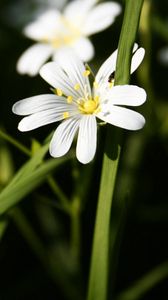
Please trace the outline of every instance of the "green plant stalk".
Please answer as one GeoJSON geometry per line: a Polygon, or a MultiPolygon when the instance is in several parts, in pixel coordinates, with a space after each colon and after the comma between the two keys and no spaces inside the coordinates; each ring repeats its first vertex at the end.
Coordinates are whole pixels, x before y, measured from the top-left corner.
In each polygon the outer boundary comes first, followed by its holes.
{"type": "Polygon", "coordinates": [[[63,209],[68,213],[70,214],[70,210],[71,208],[70,203],[67,197],[63,192],[57,183],[52,176],[53,175],[49,175],[47,179],[49,185],[53,192],[58,198],[59,199],[63,209]]]}
{"type": "Polygon", "coordinates": [[[160,126],[160,117],[159,113],[158,108],[155,104],[156,100],[156,97],[152,80],[151,56],[152,50],[152,9],[154,4],[152,0],[144,0],[144,3],[141,15],[140,23],[139,28],[139,34],[140,40],[143,44],[143,48],[144,47],[146,51],[145,58],[144,58],[142,66],[138,69],[137,73],[137,77],[141,85],[141,83],[142,83],[148,95],[148,100],[145,106],[145,114],[148,121],[145,127],[143,138],[145,137],[147,139],[155,132],[157,131],[160,126]]]}
{"type": "Polygon", "coordinates": [[[7,218],[3,218],[1,219],[0,220],[0,243],[1,241],[3,236],[5,231],[6,231],[7,225],[8,227],[8,222],[7,218]]]}
{"type": "Polygon", "coordinates": [[[80,198],[76,196],[75,198],[74,196],[71,202],[71,210],[70,219],[71,225],[70,223],[71,228],[70,247],[72,257],[75,258],[77,263],[79,262],[80,250],[80,246],[81,236],[80,238],[81,232],[81,219],[80,221],[81,213],[81,203],[80,198]]]}
{"type": "Polygon", "coordinates": [[[8,142],[20,150],[20,151],[29,156],[31,156],[31,151],[26,147],[22,144],[13,138],[13,137],[1,130],[0,131],[0,138],[1,138],[8,142]]]}
{"type": "MultiPolygon", "coordinates": [[[[116,178],[117,171],[120,154],[119,137],[117,130],[109,126],[107,132],[101,179],[95,226],[94,233],[89,282],[87,300],[107,300],[108,276],[109,254],[109,242],[110,220],[111,210],[116,178]]],[[[127,0],[126,3],[124,18],[119,42],[117,64],[115,78],[115,85],[128,84],[130,77],[130,68],[133,44],[134,44],[139,23],[140,14],[142,8],[143,0],[127,0]]]]}
{"type": "Polygon", "coordinates": [[[141,298],[146,293],[157,284],[164,279],[166,279],[168,276],[168,261],[165,261],[165,262],[161,264],[152,270],[150,271],[141,278],[134,283],[133,286],[129,287],[128,289],[124,291],[118,296],[116,300],[137,300],[141,298]]]}
{"type": "Polygon", "coordinates": [[[9,211],[8,214],[12,219],[24,238],[26,237],[26,240],[29,245],[43,265],[48,269],[48,268],[45,249],[39,238],[22,212],[19,208],[15,208],[9,211]]]}

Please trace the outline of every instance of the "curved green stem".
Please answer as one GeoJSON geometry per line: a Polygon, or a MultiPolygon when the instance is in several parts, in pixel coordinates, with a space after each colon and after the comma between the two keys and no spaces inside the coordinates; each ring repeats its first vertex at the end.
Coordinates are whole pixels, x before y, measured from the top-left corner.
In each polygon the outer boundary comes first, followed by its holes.
{"type": "Polygon", "coordinates": [[[49,175],[47,179],[49,185],[53,192],[58,198],[59,199],[63,209],[69,213],[70,213],[70,204],[67,197],[61,189],[54,179],[52,175],[49,175]]]}
{"type": "MultiPolygon", "coordinates": [[[[94,234],[89,281],[88,294],[88,300],[107,300],[108,275],[109,255],[109,242],[110,220],[111,210],[116,178],[117,171],[120,154],[119,137],[118,131],[110,126],[108,126],[105,147],[100,188],[99,195],[96,218],[94,234]]],[[[118,53],[117,64],[115,79],[115,85],[126,84],[129,82],[130,72],[130,65],[132,53],[132,49],[135,39],[139,23],[139,21],[143,0],[127,0],[126,5],[122,29],[120,37],[118,53]]]]}
{"type": "Polygon", "coordinates": [[[161,281],[167,278],[168,276],[168,261],[166,261],[155,268],[146,274],[141,278],[135,282],[133,286],[129,287],[128,289],[124,291],[118,296],[116,300],[137,300],[139,299],[152,288],[161,281]]]}

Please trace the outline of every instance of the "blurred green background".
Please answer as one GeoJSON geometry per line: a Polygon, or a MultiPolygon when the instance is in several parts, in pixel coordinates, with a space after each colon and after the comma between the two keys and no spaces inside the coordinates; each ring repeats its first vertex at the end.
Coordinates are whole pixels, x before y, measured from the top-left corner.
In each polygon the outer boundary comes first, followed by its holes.
{"type": "MultiPolygon", "coordinates": [[[[111,234],[111,244],[114,243],[113,231],[115,226],[119,226],[119,233],[115,241],[116,250],[111,253],[109,292],[109,299],[126,300],[142,299],[147,300],[168,300],[168,187],[167,183],[168,177],[168,59],[164,58],[160,51],[168,46],[168,0],[145,1],[147,13],[142,16],[137,42],[146,49],[146,56],[142,65],[131,79],[132,83],[137,84],[146,89],[148,96],[147,102],[140,110],[146,118],[146,127],[139,132],[128,132],[124,131],[122,153],[119,170],[112,215],[111,234]],[[117,218],[118,212],[122,206],[122,224],[117,218]]],[[[51,192],[47,183],[43,184],[21,201],[18,207],[8,212],[6,222],[3,229],[0,244],[0,300],[6,300],[37,299],[41,300],[56,299],[85,299],[86,288],[88,276],[92,238],[100,173],[105,127],[99,131],[98,149],[94,163],[88,166],[82,166],[75,160],[67,163],[53,175],[66,195],[70,197],[74,193],[75,185],[79,180],[78,188],[82,190],[84,179],[88,173],[87,190],[82,200],[80,216],[80,235],[81,239],[80,250],[77,258],[70,250],[70,221],[67,215],[57,205],[57,199],[51,192]],[[42,245],[46,249],[47,253],[45,266],[42,245]],[[48,197],[52,202],[47,201],[48,197]]],[[[39,8],[39,4],[34,1],[14,0],[0,0],[0,44],[1,72],[0,99],[1,103],[0,116],[0,128],[28,147],[34,138],[41,143],[56,126],[55,124],[26,133],[20,133],[17,129],[19,117],[12,114],[11,107],[17,101],[23,98],[48,92],[48,86],[39,76],[31,78],[17,74],[16,69],[16,63],[19,57],[32,42],[22,35],[22,27],[32,20],[39,8]]],[[[91,39],[95,45],[96,56],[90,65],[96,70],[101,63],[116,49],[123,18],[123,14],[117,18],[113,26],[104,32],[94,35],[91,39]]],[[[0,137],[0,190],[5,186],[16,171],[20,168],[27,158],[24,154],[0,137]]]]}

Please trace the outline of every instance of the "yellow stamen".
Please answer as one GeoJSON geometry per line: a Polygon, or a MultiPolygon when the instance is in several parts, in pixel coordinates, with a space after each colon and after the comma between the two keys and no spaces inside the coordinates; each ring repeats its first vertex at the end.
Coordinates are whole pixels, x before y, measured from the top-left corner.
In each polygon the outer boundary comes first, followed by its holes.
{"type": "Polygon", "coordinates": [[[67,99],[67,103],[70,103],[68,104],[72,103],[73,99],[73,97],[72,96],[68,96],[67,99]]]}
{"type": "Polygon", "coordinates": [[[93,86],[97,89],[98,88],[98,84],[95,80],[93,83],[93,86]]]}
{"type": "Polygon", "coordinates": [[[75,101],[80,105],[83,105],[84,100],[83,102],[83,100],[79,100],[75,101]]]}
{"type": "Polygon", "coordinates": [[[83,73],[84,78],[85,77],[88,77],[89,76],[91,72],[89,70],[85,70],[83,73]]]}
{"type": "Polygon", "coordinates": [[[58,88],[56,90],[58,96],[62,96],[63,94],[62,90],[58,88]]]}
{"type": "Polygon", "coordinates": [[[101,98],[97,95],[94,97],[94,101],[98,104],[99,102],[99,98],[101,98]]]}
{"type": "Polygon", "coordinates": [[[80,88],[80,84],[78,83],[74,85],[74,88],[77,92],[80,88]]]}
{"type": "Polygon", "coordinates": [[[99,113],[101,110],[100,106],[93,112],[95,113],[99,113]]]}
{"type": "Polygon", "coordinates": [[[63,114],[63,118],[66,119],[69,117],[69,112],[64,112],[63,114]]]}

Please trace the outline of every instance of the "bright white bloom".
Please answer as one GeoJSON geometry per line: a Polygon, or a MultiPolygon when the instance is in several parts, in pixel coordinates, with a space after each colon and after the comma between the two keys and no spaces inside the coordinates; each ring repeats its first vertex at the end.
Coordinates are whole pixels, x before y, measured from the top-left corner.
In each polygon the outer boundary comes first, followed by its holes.
{"type": "Polygon", "coordinates": [[[114,2],[108,2],[100,4],[96,4],[97,0],[76,0],[69,3],[65,8],[62,13],[55,9],[51,9],[46,12],[37,18],[38,19],[24,28],[24,33],[27,37],[32,39],[38,43],[36,43],[25,51],[20,58],[17,64],[17,69],[19,73],[33,76],[37,74],[41,66],[52,56],[54,61],[61,50],[62,53],[65,49],[69,48],[73,49],[80,58],[84,61],[88,61],[94,57],[94,49],[92,44],[88,38],[88,36],[103,30],[113,23],[116,17],[121,11],[121,6],[114,2]]]}
{"type": "MultiPolygon", "coordinates": [[[[50,62],[44,65],[40,70],[40,74],[54,89],[55,94],[51,94],[39,95],[16,102],[13,107],[13,113],[20,115],[25,116],[19,124],[18,129],[21,131],[28,131],[50,123],[63,120],[63,121],[57,128],[52,138],[49,151],[52,157],[60,157],[67,153],[70,148],[76,134],[78,134],[77,139],[76,155],[78,160],[84,164],[89,163],[94,157],[96,149],[97,137],[97,118],[113,125],[130,130],[137,130],[142,128],[145,123],[144,117],[140,114],[123,106],[138,106],[144,103],[146,99],[146,95],[145,90],[134,85],[122,85],[114,86],[114,80],[111,80],[111,75],[116,67],[117,50],[103,63],[94,80],[92,88],[89,79],[90,71],[86,68],[80,59],[72,51],[68,51],[67,55],[60,53],[57,58],[57,62],[50,62]]],[[[142,60],[144,55],[144,48],[139,48],[133,55],[131,69],[131,73],[138,67],[142,60]]]]}

